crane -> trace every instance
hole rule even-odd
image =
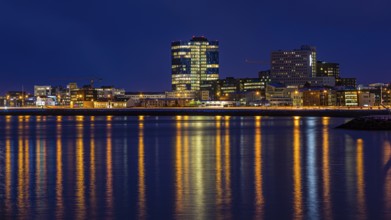
[[[261,60],[253,60],[245,59],[245,63],[248,64],[254,64],[265,65],[269,64],[265,61]]]

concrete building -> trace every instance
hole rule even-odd
[[[112,86],[102,86],[99,88],[95,88],[95,89],[97,92],[97,100],[104,100],[102,101],[109,100],[114,100],[116,96],[121,96],[125,95],[125,90],[123,89],[118,89]]]
[[[52,94],[52,86],[48,85],[35,85],[34,88],[34,96],[51,96]]]
[[[330,77],[339,78],[340,76],[340,72],[339,63],[333,63],[322,61],[317,61],[317,67],[316,65],[317,70],[317,74],[316,72],[317,77]]]
[[[219,77],[219,45],[218,41],[210,41],[204,37],[194,37],[189,41],[178,41],[172,42],[171,47],[172,67],[171,65],[172,75],[172,91],[182,91],[186,90],[191,91],[199,91],[202,83],[207,83],[211,81],[216,81]]]
[[[308,87],[306,88],[302,88],[301,90],[302,92],[303,106],[331,106],[335,105],[336,101],[336,91],[329,88],[321,87]]]
[[[289,106],[293,105],[293,101],[292,99],[291,92],[294,92],[294,90],[288,88],[284,85],[280,83],[269,83],[266,87],[266,100],[273,106]]]
[[[301,86],[303,82],[303,78],[317,77],[316,60],[316,48],[309,46],[303,46],[299,49],[289,50],[283,50],[273,51],[271,54],[271,68],[270,72],[272,81],[281,82],[288,86],[290,85]]]
[[[354,87],[358,86],[357,85],[356,78],[336,78],[336,86]]]
[[[349,87],[345,88],[339,88],[336,92],[336,105],[339,106],[343,106],[352,107],[357,106],[359,105],[358,100],[358,91],[353,87]]]
[[[13,107],[21,107],[25,106],[26,103],[25,102],[28,97],[29,97],[27,93],[24,91],[10,91],[6,93],[6,106]]]
[[[70,106],[73,108],[79,107],[86,108],[93,108],[94,106],[94,101],[97,101],[97,91],[89,85],[87,85],[80,88],[71,90],[70,100]]]
[[[371,107],[376,105],[375,100],[376,102],[375,93],[373,93],[369,90],[358,90],[358,106],[365,107]]]

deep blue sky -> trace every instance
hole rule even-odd
[[[236,0],[200,0],[196,1],[180,0],[105,1],[89,0],[45,1],[37,0],[33,1],[1,0],[0,5],[0,95],[8,90],[20,90],[22,86],[32,92],[34,84],[64,85],[70,81],[77,81],[81,84],[87,84],[90,77],[99,77],[104,80],[97,85],[112,85],[124,88],[129,91],[161,91],[170,89],[170,42],[176,40],[188,40],[194,35],[203,35],[212,40],[220,40],[220,55],[221,77],[231,76],[240,77],[256,77],[259,70],[269,68],[269,65],[246,64],[245,59],[269,61],[271,50],[297,48],[304,44],[315,45],[318,51],[318,59],[340,63],[342,77],[357,77],[359,83],[382,82],[390,82],[391,42],[391,0],[331,0],[325,1],[303,0]]]

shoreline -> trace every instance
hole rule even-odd
[[[339,109],[321,109],[309,108],[311,109],[303,108],[281,108],[239,107],[217,108],[188,108],[182,107],[180,108],[137,108],[115,109],[82,109],[60,108],[7,108],[0,109],[0,116],[15,115],[21,115],[62,116],[74,116],[78,115],[89,116],[103,116],[107,115],[118,116],[136,116],[140,115],[151,116],[170,116],[183,115],[206,116],[226,115],[229,116],[318,116],[341,117],[356,117],[374,115],[389,115],[388,111],[384,109],[345,109],[347,108]]]

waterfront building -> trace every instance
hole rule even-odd
[[[336,92],[336,105],[339,106],[346,106],[351,107],[358,106],[358,91],[353,87],[347,87],[343,88],[338,88]]]
[[[266,99],[269,103],[270,105],[275,106],[289,106],[293,104],[293,101],[290,93],[295,91],[295,89],[291,89],[287,88],[284,84],[278,83],[269,83],[266,87]]]
[[[25,100],[29,97],[25,91],[10,91],[6,93],[6,106],[13,107],[21,107],[25,106]]]
[[[7,100],[5,96],[0,96],[0,107],[4,107],[7,106]]]
[[[171,99],[193,99],[197,98],[198,94],[198,92],[196,91],[192,91],[184,90],[182,91],[171,91],[165,92],[166,98]]]
[[[52,94],[52,86],[48,85],[35,85],[34,88],[34,96],[51,96]]]
[[[99,88],[95,88],[95,89],[97,92],[97,99],[100,100],[114,100],[116,96],[121,96],[125,95],[125,90],[123,89],[118,89],[112,86],[102,86]]]
[[[306,87],[301,89],[302,92],[303,106],[330,106],[335,105],[336,101],[336,91],[329,88],[323,87]]]
[[[81,88],[70,90],[71,95],[70,96],[71,98],[70,105],[72,108],[76,107],[93,108],[94,104],[93,102],[97,100],[97,91],[89,85],[86,85]]]
[[[375,106],[376,97],[375,93],[371,92],[371,90],[358,90],[358,106],[365,107],[370,107]]]
[[[317,67],[316,76],[319,77],[334,77],[335,79],[340,77],[340,72],[339,63],[333,63],[322,61],[317,61],[316,69]]]
[[[303,105],[303,91],[300,89],[295,89],[292,93],[291,91],[292,104],[293,106],[298,107],[302,107]]]
[[[94,108],[124,108],[128,107],[126,101],[94,101],[93,104],[94,104]]]
[[[283,50],[273,51],[271,54],[271,70],[270,74],[273,81],[284,83],[286,85],[293,85],[302,86],[307,80],[303,81],[303,77],[307,79],[311,77],[316,77],[316,51],[315,47],[307,46],[303,46],[299,49],[289,50]]]
[[[386,86],[388,87],[381,87],[380,90],[380,104],[384,106],[390,107],[391,105],[391,86]]]
[[[128,99],[138,100],[143,99],[162,99],[166,98],[166,96],[165,92],[127,92],[122,96]],[[121,97],[120,95],[119,97]]]
[[[227,77],[224,79],[220,79],[216,81],[210,85],[202,87],[201,92],[206,91],[209,93],[210,100],[223,100],[228,101],[226,100],[238,101],[244,98],[251,100],[260,98],[265,96],[265,91],[266,85],[270,82],[270,78],[241,78]],[[205,100],[204,98],[200,100]]]
[[[172,91],[199,91],[202,83],[207,83],[211,81],[216,81],[219,77],[219,45],[218,41],[210,41],[204,37],[194,37],[189,41],[176,41],[171,43],[171,52],[172,64],[171,68],[172,72]]]

